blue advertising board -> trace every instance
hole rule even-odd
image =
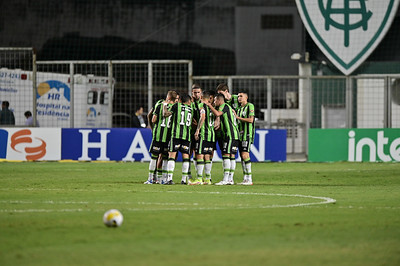
[[[61,156],[63,160],[76,160],[89,161],[93,160],[106,161],[149,161],[151,156],[148,150],[151,144],[152,138],[151,129],[121,128],[100,128],[94,129],[85,128],[77,129],[62,129],[62,139]],[[251,148],[251,158],[253,162],[272,161],[286,161],[286,130],[256,130],[255,139],[254,143]],[[221,154],[219,148],[213,159],[217,161],[221,159]]]
[[[0,158],[5,159],[7,155],[8,137],[8,131],[0,128]]]

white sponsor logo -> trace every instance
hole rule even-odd
[[[376,140],[369,138],[365,137],[356,142],[355,138],[356,134],[352,129],[348,134],[349,135],[348,144],[348,161],[356,161],[361,162],[363,155],[363,151],[369,151],[369,161],[374,162],[376,161],[377,157],[382,161],[386,162],[394,160],[396,161],[400,161],[400,138],[395,139],[389,143],[389,139],[384,136],[384,131],[378,131]],[[389,148],[389,154],[385,154],[384,149],[387,144]],[[366,147],[368,149],[363,149]]]

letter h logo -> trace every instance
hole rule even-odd
[[[89,142],[89,135],[94,130],[90,130],[82,129],[78,131],[82,134],[82,153],[81,157],[78,158],[78,160],[89,161],[92,159],[88,156],[88,153],[89,149],[94,149],[92,148],[100,149],[100,156],[95,160],[103,161],[107,161],[111,160],[107,157],[107,136],[109,132],[110,134],[110,130],[97,130],[97,131],[100,135],[100,142]]]

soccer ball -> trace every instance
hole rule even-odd
[[[111,209],[111,210],[106,211],[103,217],[103,221],[106,226],[109,227],[120,227],[123,221],[123,217],[120,211],[119,211],[115,209]]]

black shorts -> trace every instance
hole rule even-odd
[[[222,155],[225,154],[229,154],[234,155],[236,154],[238,150],[239,142],[238,140],[226,139],[225,141],[224,139],[222,150]]]
[[[173,138],[170,142],[168,151],[171,152],[177,152],[179,151],[184,154],[190,154],[190,145],[191,145],[190,141],[182,139]]]
[[[152,141],[149,151],[151,154],[156,155],[162,154],[164,155],[168,155],[168,142],[166,142]]]
[[[215,151],[217,147],[217,142],[218,144],[218,145],[222,153],[223,147],[223,143],[225,142],[223,138],[217,138],[217,140],[214,145],[214,147]]]
[[[239,141],[239,152],[250,152],[251,144],[252,144],[252,140],[245,140],[243,141]]]
[[[212,155],[214,150],[215,143],[204,140],[200,138],[197,142],[196,140],[195,153],[198,154],[208,154]]]
[[[196,142],[198,141],[195,140],[195,136],[193,135],[191,135],[191,141],[192,139],[191,144],[191,148],[190,146],[191,151],[195,151],[196,147]]]

